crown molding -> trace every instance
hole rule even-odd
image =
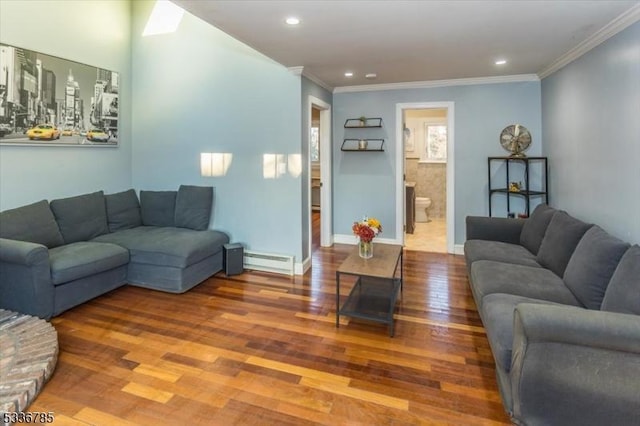
[[[297,76],[303,76],[305,77],[319,86],[332,93],[333,88],[311,73],[307,71],[305,71],[304,66],[287,67],[287,69],[293,74]]]
[[[522,74],[518,75],[497,76],[489,77],[467,78],[456,79],[423,81],[366,85],[336,87],[332,93],[344,93],[389,90],[434,88],[438,87],[457,86],[471,85],[494,84],[520,82],[531,82],[540,80],[536,74]]]
[[[542,79],[552,74],[580,57],[586,53],[620,32],[636,22],[640,21],[640,4],[637,4],[620,15],[594,34],[550,64],[538,72],[538,76]]]
[[[302,75],[304,67],[302,66],[298,66],[294,67],[287,67],[288,71],[295,75],[298,76]]]
[[[319,86],[330,92],[330,93],[333,92],[334,88],[323,81],[319,78],[313,74],[307,71],[303,71],[302,75]]]

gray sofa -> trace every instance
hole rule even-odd
[[[640,421],[640,246],[628,244],[608,234],[598,226],[584,223],[559,210],[540,204],[527,220],[470,216],[466,220],[465,254],[472,293],[486,331],[496,366],[497,380],[504,406],[516,424],[531,425],[638,425]]]
[[[69,198],[38,202],[0,213],[0,308],[32,315],[47,319],[84,302],[128,283],[132,285],[176,293],[185,292],[222,269],[223,245],[229,242],[228,236],[222,232],[208,229],[213,201],[213,188],[182,185],[178,191],[140,191],[140,200],[133,189],[119,193],[106,195],[101,191]]]

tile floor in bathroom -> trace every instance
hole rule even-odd
[[[428,222],[416,222],[414,232],[413,234],[405,234],[405,249],[410,250],[432,252],[445,253],[447,252],[446,243],[446,220],[444,219],[433,218]]]

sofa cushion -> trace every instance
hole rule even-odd
[[[178,190],[176,199],[175,210],[175,226],[197,230],[204,230],[208,229],[209,225],[213,200],[213,188],[197,186],[181,185]]]
[[[142,222],[144,226],[175,226],[175,207],[177,191],[148,191],[142,190],[140,193],[140,198]]]
[[[465,258],[469,266],[474,262],[480,260],[489,260],[535,267],[540,267],[536,260],[536,256],[530,252],[523,246],[504,242],[480,240],[467,240],[464,245]]]
[[[123,246],[130,251],[131,262],[145,264],[184,268],[221,251],[223,245],[229,241],[228,236],[222,232],[211,230],[197,231],[184,228],[162,227],[149,227],[144,226],[100,236],[92,241],[103,242],[109,242]]]
[[[521,303],[546,304],[557,304],[548,301],[513,295],[509,294],[496,293],[485,296],[483,299],[481,314],[482,319],[496,364],[500,368],[507,372],[511,370],[511,361],[513,341],[513,321],[514,311],[517,305]]]
[[[545,204],[539,204],[534,210],[523,226],[520,238],[520,243],[532,253],[537,254],[542,241],[548,226],[553,216],[558,211]]]
[[[634,245],[628,249],[621,259],[609,283],[600,310],[640,315],[640,246]]]
[[[567,265],[578,243],[588,229],[592,226],[572,217],[563,211],[557,211],[553,216],[546,231],[537,255],[537,261],[544,267],[548,268],[561,278],[563,276]]]
[[[93,193],[51,201],[50,205],[66,244],[81,241],[86,241],[108,232],[107,217],[103,190]]]
[[[471,271],[471,288],[479,311],[483,305],[483,297],[489,294],[500,293],[515,295],[575,306],[581,306],[581,304],[566,286],[561,278],[548,269],[483,260],[472,263]]]
[[[105,195],[108,225],[110,233],[120,230],[133,228],[142,225],[140,206],[135,190],[131,189],[118,193]]]
[[[590,309],[600,309],[606,288],[620,260],[630,245],[610,235],[598,226],[594,225],[584,235],[578,244],[568,264],[563,278],[566,285],[581,303]]]
[[[4,211],[0,213],[0,238],[10,239],[30,242],[44,245],[49,248],[55,247],[64,244],[64,241],[49,205],[46,199],[35,203],[17,208]]]
[[[65,245],[51,249],[49,255],[52,281],[54,285],[58,285],[113,269],[126,264],[129,262],[129,252],[123,247],[113,244],[106,243],[88,242],[83,241]]]

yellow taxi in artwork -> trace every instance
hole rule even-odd
[[[71,128],[64,128],[61,134],[63,136],[73,136],[73,129]]]
[[[30,140],[39,139],[37,140],[43,139],[52,140],[60,138],[60,132],[54,125],[50,124],[41,124],[32,128],[27,131],[27,136]]]
[[[99,128],[94,128],[90,130],[87,133],[86,139],[90,141],[95,141],[106,142],[109,140],[109,136],[103,129]]]

